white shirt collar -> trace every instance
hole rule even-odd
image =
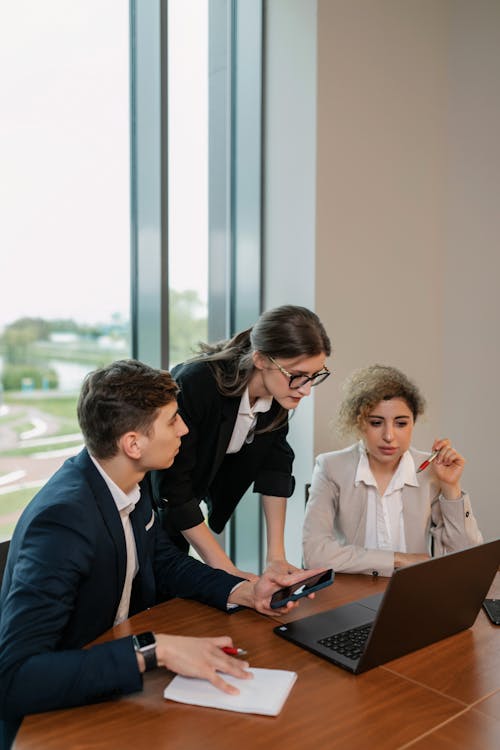
[[[125,510],[128,514],[132,512],[140,497],[140,488],[138,484],[135,485],[129,493],[125,493],[111,478],[104,470],[97,460],[93,456],[89,454],[92,461],[103,478],[112,496],[117,508],[120,513]]]
[[[255,414],[267,412],[271,408],[272,402],[272,396],[266,398],[262,397],[257,399],[253,406],[250,406],[249,393],[248,386],[243,393],[239,405],[238,414],[249,415],[253,420]]]
[[[407,450],[403,455],[386,491],[388,492],[400,489],[405,485],[419,486],[416,474],[415,462],[410,452]],[[360,456],[354,482],[356,486],[363,482],[367,485],[378,487],[370,467],[366,450],[363,441],[359,441],[358,448]]]

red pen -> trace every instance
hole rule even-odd
[[[436,458],[439,453],[439,450],[436,450],[430,455],[428,459],[424,460],[420,466],[418,468],[416,473],[418,473],[426,469],[430,464]]]
[[[247,651],[243,649],[239,648],[231,647],[222,647],[221,650],[225,653],[232,656],[243,656],[247,655]]]

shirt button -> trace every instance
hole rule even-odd
[[[468,511],[466,511],[465,516],[468,518],[470,514],[470,512]]]
[[[372,576],[374,577],[378,577],[379,573],[377,570],[373,570],[372,572]]]

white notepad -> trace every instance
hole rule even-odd
[[[174,701],[194,705],[230,710],[240,712],[261,714],[273,716],[278,715],[284,704],[297,677],[295,672],[271,669],[249,668],[255,678],[246,680],[239,679],[227,674],[222,675],[225,681],[237,687],[240,691],[239,695],[229,695],[217,689],[206,680],[184,677],[177,675],[164,690],[164,698]]]

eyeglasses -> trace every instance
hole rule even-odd
[[[310,382],[312,387],[318,385],[328,378],[331,373],[327,367],[311,376],[300,374],[291,374],[280,365],[274,358],[267,354],[268,359],[279,369],[282,374],[289,378],[289,388],[293,390],[299,389]]]

